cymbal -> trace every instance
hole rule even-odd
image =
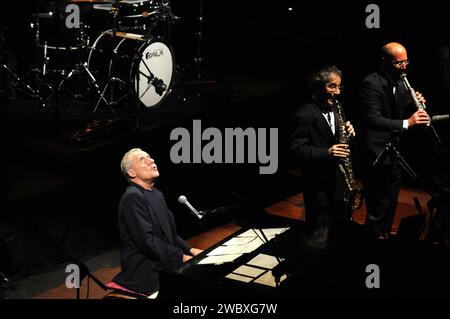
[[[112,9],[112,4],[104,3],[100,4],[93,4],[93,9],[96,10],[101,10],[110,12]]]

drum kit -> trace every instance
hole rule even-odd
[[[31,27],[34,33],[35,46],[37,50],[39,67],[32,70],[39,75],[40,83],[35,87],[17,76],[7,66],[2,65],[15,80],[15,86],[25,88],[25,92],[37,100],[43,111],[54,101],[69,96],[75,100],[96,101],[92,113],[96,112],[101,105],[106,105],[113,113],[118,105],[134,103],[150,108],[158,107],[172,91],[176,67],[173,49],[167,42],[168,30],[179,18],[172,14],[171,6],[169,0],[69,0],[57,2],[48,13],[38,9],[31,16]],[[80,12],[80,22],[78,28],[68,28],[67,24],[69,5],[76,5]]]

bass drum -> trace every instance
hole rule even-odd
[[[108,86],[114,85],[115,101],[121,101],[131,96],[135,97],[144,105],[148,108],[158,107],[170,93],[172,88],[175,70],[175,60],[172,47],[159,39],[146,40],[142,35],[120,32],[116,32],[116,44],[114,50],[112,50],[112,30],[107,30],[100,35],[95,41],[89,52],[88,61],[88,68],[97,81],[102,91]],[[112,58],[112,52],[116,53],[115,59]]]

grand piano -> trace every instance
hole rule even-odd
[[[303,296],[332,297],[345,294],[358,295],[367,291],[365,284],[365,268],[369,261],[366,254],[368,241],[359,224],[351,223],[343,227],[331,245],[320,247],[311,242],[305,234],[305,226],[303,222],[267,214],[262,213],[237,222],[242,228],[195,257],[178,269],[164,269],[160,276],[160,297],[171,299],[198,298],[202,299],[249,298],[298,298]]]

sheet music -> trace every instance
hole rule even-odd
[[[240,257],[243,254],[229,254],[227,255],[209,256],[201,260],[198,264],[217,264],[215,265],[222,264],[227,262],[231,262]]]
[[[243,265],[232,272],[235,274],[244,275],[246,276],[255,278],[261,275],[266,270],[260,268],[252,267],[245,265]]]
[[[227,246],[242,245],[248,244],[250,242],[255,238],[253,237],[235,237],[231,239],[223,244],[223,245]]]
[[[260,267],[267,269],[272,269],[279,264],[279,263],[278,259],[273,256],[268,255],[264,254],[259,254],[247,263],[249,265]]]
[[[277,283],[272,273],[272,269],[279,264],[281,260],[273,256],[265,254],[260,254],[245,264],[239,267],[226,276],[226,278],[234,280],[243,281],[247,283],[251,282],[260,284],[272,287],[277,287]],[[284,275],[280,279],[280,283],[288,277]]]
[[[258,231],[263,231],[263,232],[267,238],[271,237],[272,238],[288,230],[289,228],[290,227],[287,227],[283,228],[272,228],[258,229]]]
[[[199,264],[220,264],[233,261],[244,254],[253,252],[254,251],[271,239],[289,229],[290,228],[267,228],[263,229],[250,229],[239,235],[229,240],[220,246],[211,251],[207,255],[207,257],[200,261]]]
[[[243,282],[248,283],[253,280],[253,278],[240,275],[231,273],[226,276],[226,278],[238,281],[242,281]]]
[[[284,227],[286,228],[269,228],[257,229],[259,228],[254,229],[250,229],[243,233],[238,236],[239,238],[248,237],[261,236],[259,237],[265,238],[261,235],[261,231],[265,236],[268,240],[269,240],[282,233],[289,229],[289,227]]]

